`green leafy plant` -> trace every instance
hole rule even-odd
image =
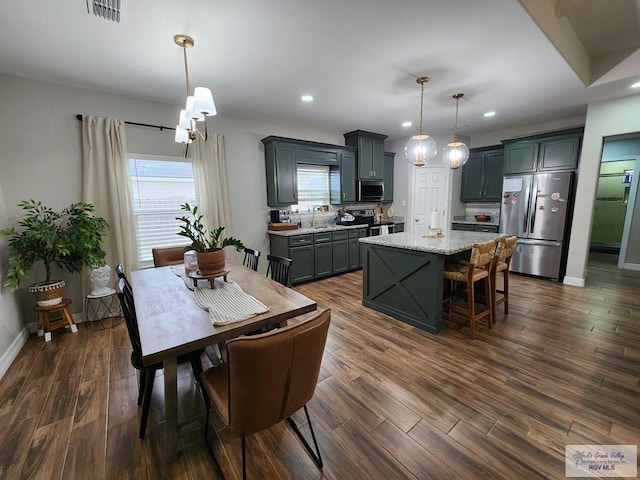
[[[9,268],[4,286],[13,289],[18,288],[20,280],[39,262],[43,262],[46,272],[46,282],[51,282],[51,270],[53,265],[72,273],[79,272],[84,268],[105,265],[105,253],[102,247],[108,225],[105,219],[94,216],[94,206],[88,203],[76,203],[58,212],[44,205],[39,201],[30,200],[21,202],[17,205],[25,211],[24,217],[17,224],[18,228],[12,227],[0,230],[0,236],[9,236]]]
[[[243,243],[239,240],[232,237],[220,238],[226,226],[220,226],[211,230],[207,230],[202,222],[203,216],[198,214],[198,206],[192,206],[188,203],[181,205],[181,209],[189,214],[181,217],[176,217],[182,224],[178,234],[191,240],[191,248],[199,253],[209,252],[219,250],[225,247],[230,246],[235,247],[237,251],[242,251],[244,247]]]

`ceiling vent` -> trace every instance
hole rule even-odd
[[[86,0],[88,13],[104,19],[119,23],[124,20],[124,0]]]

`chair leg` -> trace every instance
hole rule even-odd
[[[503,289],[504,307],[505,315],[509,313],[509,273],[507,268],[503,273]]]
[[[469,317],[471,333],[471,338],[475,340],[475,306],[474,283],[467,285]]]
[[[243,480],[246,480],[246,458],[245,441],[245,437],[243,436],[241,440],[242,448],[242,468]]]
[[[140,427],[139,438],[144,439],[146,429],[146,425],[149,411],[152,392],[155,376],[155,371],[149,371],[146,376],[144,388],[143,408]]]
[[[308,411],[306,404],[304,408],[305,413],[310,430],[311,434],[314,444],[316,452],[314,453],[311,447],[298,428],[296,422],[290,417],[286,419],[303,444],[305,448],[318,468],[321,469],[323,468],[323,461],[319,449],[316,437],[313,429],[312,424]]]
[[[489,318],[488,323],[489,329],[492,329],[495,319],[495,310],[493,306],[492,297],[493,297],[492,290],[492,283],[489,277],[485,277],[485,289],[486,293],[485,297],[486,305],[489,310]]]

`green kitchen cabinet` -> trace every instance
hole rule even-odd
[[[504,156],[504,151],[502,147],[485,147],[471,150],[468,162],[462,168],[462,179],[460,200],[463,202],[499,202],[501,197],[502,191]]]
[[[475,229],[473,224],[456,223],[452,223],[452,230],[465,231],[474,231]]]
[[[296,154],[295,146],[287,142],[273,141],[272,137],[268,137],[262,140],[265,146],[265,160],[267,183],[267,204],[271,207],[287,206],[297,203],[297,187]]]
[[[313,245],[308,245],[288,249],[290,250],[287,257],[292,260],[290,275],[290,283],[294,284],[314,279],[314,249]]]
[[[356,150],[344,148],[340,152],[341,159],[340,166],[340,203],[352,202],[356,202],[357,163],[356,156]]]
[[[334,275],[348,271],[350,266],[349,255],[349,231],[343,230],[344,231],[333,232],[332,237],[332,249],[333,271]]]
[[[362,180],[369,179],[382,180],[384,175],[384,141],[388,136],[380,134],[357,130],[344,134],[345,141],[345,145],[357,148],[358,179]]]
[[[577,168],[582,139],[583,129],[579,128],[555,133],[535,136],[521,139],[505,140],[505,174],[533,173],[538,172],[564,170],[573,170]]]
[[[399,223],[395,223],[393,229],[393,233],[397,233],[404,232],[405,230],[405,224],[401,222]]]
[[[394,194],[394,161],[395,153],[391,152],[384,152],[384,173],[383,177],[384,187],[384,192],[383,203],[389,203],[393,202]]]
[[[314,240],[314,278],[319,278],[332,275],[333,273],[333,253],[332,236],[331,232],[325,232],[321,233],[313,234]]]

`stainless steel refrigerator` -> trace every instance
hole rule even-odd
[[[504,177],[501,210],[500,233],[518,236],[518,241],[511,262],[511,271],[545,277],[560,280],[564,274],[568,237],[567,225],[572,210],[573,196],[573,172],[552,172],[527,175],[509,176]]]

